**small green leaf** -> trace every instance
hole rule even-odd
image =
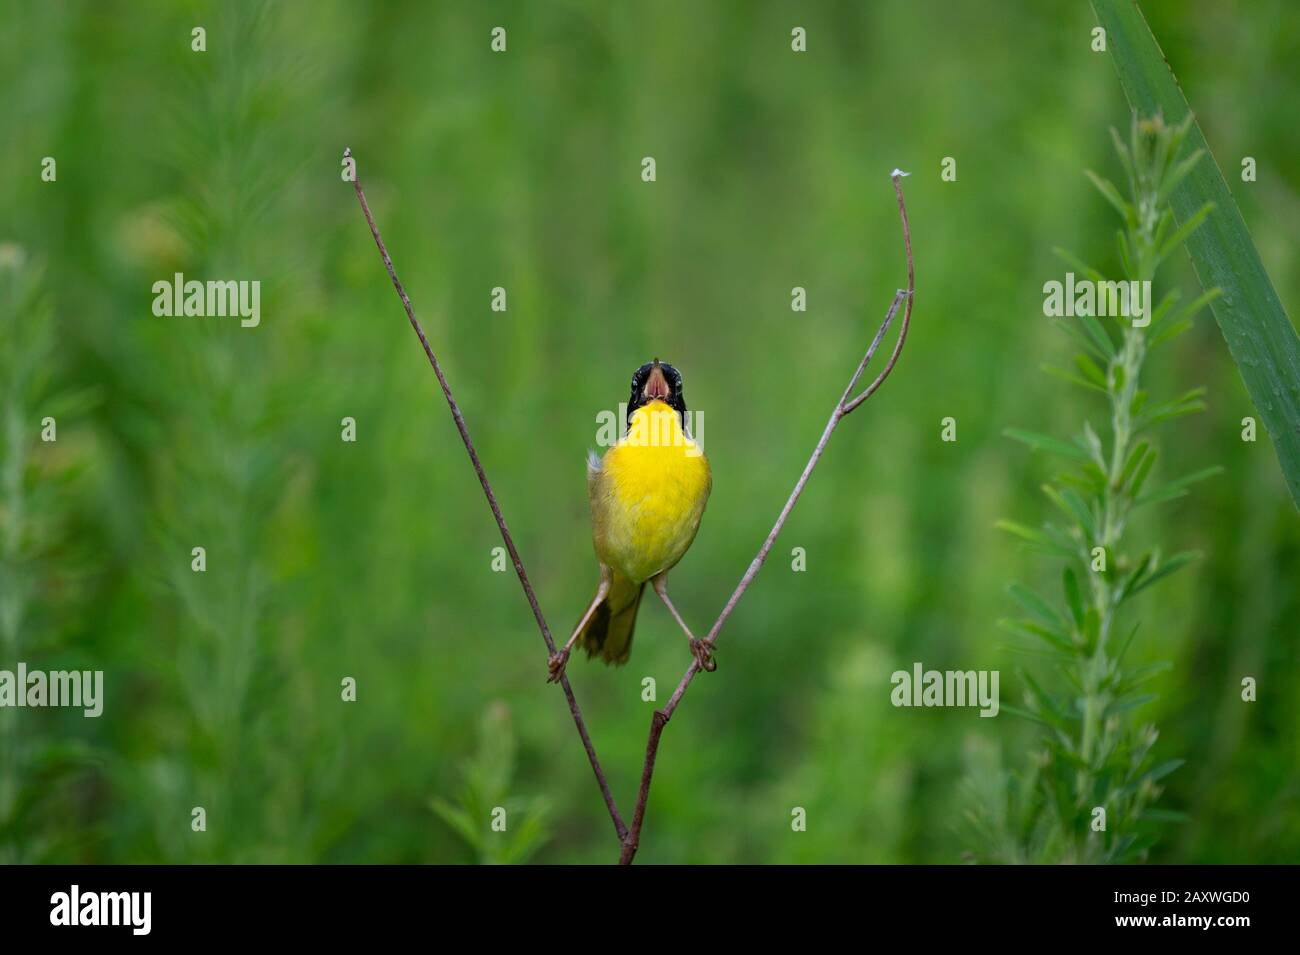
[[[1099,536],[1095,516],[1089,507],[1075,491],[1067,488],[1060,492],[1070,510],[1078,521],[1085,532],[1089,541],[1095,541]]]
[[[1163,317],[1159,309],[1153,315],[1150,329],[1154,330],[1160,327],[1162,321],[1173,321],[1191,317],[1221,296],[1222,292],[1220,288],[1216,287],[1208,290],[1176,310],[1169,312],[1167,320]]]
[[[1010,428],[1003,430],[1005,435],[1028,445],[1035,450],[1042,450],[1078,460],[1088,460],[1088,455],[1080,448],[1067,442],[1045,435],[1020,429]]]
[[[1105,357],[1108,362],[1114,359],[1117,353],[1114,343],[1106,329],[1095,316],[1079,316],[1078,319],[1093,340],[1105,353]]]
[[[1153,556],[1149,552],[1142,555],[1132,571],[1127,576],[1120,590],[1119,600],[1121,602],[1131,596],[1137,583],[1141,580],[1150,565]]]
[[[1143,459],[1136,468],[1128,488],[1128,494],[1132,497],[1136,497],[1144,484],[1158,455],[1153,448]]]
[[[1151,448],[1150,443],[1144,440],[1137,443],[1130,451],[1122,467],[1118,483],[1120,488],[1124,488],[1132,477],[1136,469]]]
[[[1037,723],[1050,729],[1056,729],[1056,725],[1050,722],[1044,717],[1025,708],[1010,704],[1004,703],[1000,703],[1000,711]]]
[[[1133,258],[1127,234],[1122,230],[1117,230],[1116,235],[1117,250],[1123,272],[1129,275],[1136,274],[1139,270]]]
[[[1091,456],[1091,460],[1101,471],[1105,472],[1107,468],[1105,457],[1101,440],[1089,421],[1085,420],[1083,424],[1083,441],[1078,442]]]
[[[1201,386],[1175,398],[1156,405],[1139,416],[1135,424],[1135,428],[1142,429],[1162,421],[1179,417],[1202,410],[1206,407],[1202,399],[1207,390]]]
[[[1003,629],[1015,634],[1029,636],[1041,639],[1057,649],[1066,653],[1072,653],[1075,649],[1068,639],[1057,630],[1043,626],[1031,620],[1003,618],[998,620],[998,625]]]
[[[1098,190],[1117,211],[1127,223],[1136,224],[1136,216],[1131,206],[1121,195],[1116,187],[1108,180],[1097,175],[1090,170],[1085,170],[1085,174]]]
[[[1082,630],[1083,642],[1083,648],[1086,653],[1091,653],[1096,647],[1100,632],[1100,617],[1097,610],[1094,606],[1088,606],[1085,611],[1084,622]]]
[[[1158,201],[1162,203],[1166,202],[1170,193],[1191,171],[1205,154],[1205,150],[1196,149],[1171,169],[1162,182],[1158,194]]]
[[[1037,706],[1039,712],[1052,721],[1054,725],[1064,728],[1067,724],[1068,717],[1060,711],[1055,701],[1033,678],[1027,671],[1021,671],[1021,677],[1029,691],[1029,695],[1033,704]]]
[[[1130,153],[1118,131],[1112,126],[1109,130],[1116,152],[1125,171],[1129,186],[1129,194],[1135,194],[1138,190],[1134,167]]]
[[[1105,708],[1107,715],[1113,715],[1129,711],[1156,699],[1155,695],[1150,694],[1123,697],[1113,702]]]
[[[430,800],[430,808],[439,816],[473,848],[478,849],[482,843],[482,832],[483,826],[474,822],[464,810],[439,797]]]
[[[1184,222],[1160,247],[1156,254],[1157,260],[1162,260],[1184,243],[1191,233],[1195,231],[1214,209],[1214,204],[1210,202],[1204,205]]]
[[[1130,594],[1135,595],[1158,581],[1182,568],[1202,556],[1200,552],[1188,551],[1173,555],[1157,566],[1132,588]]]
[[[1048,603],[1043,597],[1031,589],[1019,583],[1014,583],[1008,587],[1008,592],[1021,606],[1047,624],[1058,628],[1064,623],[1063,619]]]
[[[1119,650],[1115,655],[1115,659],[1116,665],[1122,661],[1133,641],[1139,628],[1140,624],[1135,624]]]
[[[1171,759],[1155,767],[1144,774],[1141,778],[1148,780],[1151,782],[1156,782],[1172,773],[1185,764],[1186,760],[1182,759]]]
[[[1167,661],[1160,661],[1149,665],[1137,668],[1123,676],[1121,683],[1125,691],[1134,689],[1163,672],[1172,669],[1172,664]]]
[[[1161,502],[1186,495],[1188,486],[1223,472],[1224,468],[1216,465],[1196,472],[1161,486],[1135,500],[1133,506],[1138,507],[1148,504]],[[1136,486],[1131,493],[1136,493]]]
[[[1164,325],[1158,333],[1152,335],[1148,347],[1153,348],[1162,343],[1180,335],[1194,327],[1193,322],[1187,318],[1176,318]]]
[[[1109,361],[1109,357],[1080,323],[1062,318],[1054,320],[1055,324],[1071,336],[1071,338],[1089,353],[1103,361]]]
[[[1078,582],[1073,570],[1068,566],[1063,569],[1063,586],[1071,613],[1076,627],[1081,628],[1083,624],[1084,614],[1082,599]]]
[[[1076,354],[1073,360],[1075,365],[1086,379],[1092,382],[1102,390],[1106,390],[1107,382],[1105,374],[1095,362],[1086,355]]]
[[[1055,541],[1044,532],[1018,523],[1006,520],[1000,520],[994,525],[999,529],[1012,534],[1043,550],[1063,556],[1073,557],[1073,550]]]
[[[1104,394],[1108,393],[1106,388],[1099,386],[1083,377],[1074,374],[1067,370],[1052,365],[1042,364],[1039,369],[1054,377],[1090,390],[1094,390]]]
[[[1095,282],[1105,281],[1104,276],[1099,270],[1085,263],[1069,251],[1056,246],[1052,251],[1075,271],[1080,273]]]

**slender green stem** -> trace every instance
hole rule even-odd
[[[1119,730],[1108,730],[1104,719],[1116,663],[1109,654],[1121,595],[1116,583],[1123,568],[1119,565],[1127,520],[1133,502],[1123,485],[1124,468],[1133,449],[1135,428],[1134,411],[1147,350],[1146,329],[1131,324],[1124,328],[1121,343],[1107,370],[1111,433],[1105,480],[1100,499],[1099,545],[1105,549],[1106,571],[1091,573],[1092,604],[1097,616],[1097,633],[1091,652],[1076,658],[1075,678],[1083,690],[1079,752],[1083,765],[1077,774],[1076,805],[1087,808],[1095,797],[1098,781]],[[1157,156],[1154,164],[1144,162],[1135,137],[1132,157],[1135,168],[1133,214],[1128,222],[1123,247],[1130,251],[1127,280],[1150,283],[1161,258],[1158,242],[1161,216],[1160,189],[1165,157]],[[1087,836],[1080,836],[1075,846],[1081,860],[1091,858],[1086,849]]]

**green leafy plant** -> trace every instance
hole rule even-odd
[[[70,541],[84,468],[81,451],[67,429],[97,398],[92,390],[70,391],[56,384],[57,355],[53,312],[41,269],[29,263],[24,247],[6,241],[0,244],[0,380],[0,667],[12,671],[20,660],[33,667],[80,667],[82,651],[70,645],[74,621],[84,599],[82,582],[89,569],[82,548]],[[0,708],[0,863],[41,862],[68,850],[52,821],[75,814],[79,808],[68,794],[68,779],[92,760],[89,745],[53,728],[63,716],[40,710],[21,710],[9,705]]]
[[[1108,36],[1112,58],[1130,107],[1143,115],[1161,115],[1186,127],[1184,135],[1196,152],[1205,151],[1208,161],[1194,164],[1168,186],[1162,201],[1168,201],[1203,287],[1223,290],[1211,307],[1249,393],[1268,430],[1294,501],[1300,507],[1300,341],[1265,270],[1251,236],[1163,53],[1134,0],[1093,0],[1093,7]]]
[[[542,797],[523,798],[508,796],[515,774],[516,743],[510,708],[499,700],[488,707],[481,720],[476,752],[464,765],[462,787],[455,802],[439,797],[431,800],[430,807],[471,847],[482,864],[526,863],[547,841],[546,828],[550,812],[549,803]]]
[[[1026,707],[1008,707],[1041,727],[1041,747],[1028,771],[1003,788],[1009,805],[973,812],[969,818],[981,847],[976,856],[1004,861],[1124,862],[1140,858],[1155,840],[1153,823],[1179,816],[1154,807],[1161,779],[1181,765],[1179,759],[1154,764],[1155,727],[1135,723],[1133,712],[1151,699],[1145,687],[1167,664],[1130,667],[1125,658],[1139,627],[1120,620],[1123,609],[1143,591],[1193,561],[1198,554],[1139,547],[1127,533],[1130,516],[1141,509],[1188,494],[1188,486],[1221,470],[1211,467],[1153,487],[1149,482],[1158,453],[1147,434],[1154,425],[1203,409],[1204,389],[1197,388],[1164,401],[1151,400],[1140,380],[1149,351],[1191,327],[1191,316],[1218,294],[1214,290],[1181,305],[1177,290],[1170,290],[1150,309],[1149,324],[1124,324],[1118,337],[1095,315],[1059,320],[1081,348],[1070,370],[1047,370],[1105,398],[1109,427],[1099,429],[1086,419],[1073,442],[1019,429],[1007,429],[1010,437],[1065,460],[1071,467],[1042,488],[1061,518],[1034,528],[1006,520],[999,525],[1038,551],[1063,562],[1060,597],[1054,601],[1019,583],[1009,589],[1024,615],[1000,623],[1033,643],[1055,663],[1056,685],[1025,672]],[[1118,235],[1118,256],[1126,281],[1151,281],[1162,263],[1213,210],[1208,204],[1176,226],[1168,197],[1204,156],[1199,148],[1182,155],[1190,122],[1169,126],[1158,116],[1141,120],[1134,116],[1127,142],[1113,132],[1128,194],[1090,171],[1090,180],[1124,220]],[[1100,271],[1063,252],[1060,256],[1094,283],[1107,281]],[[1099,826],[1098,808],[1105,809],[1105,829]]]

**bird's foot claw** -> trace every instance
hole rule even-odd
[[[569,651],[566,649],[551,655],[548,661],[548,666],[549,674],[547,683],[558,683],[564,675],[569,655]]]
[[[706,640],[690,639],[690,649],[701,669],[708,672],[713,672],[716,668],[716,662],[712,657],[712,647]]]

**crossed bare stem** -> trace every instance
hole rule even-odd
[[[907,289],[898,289],[870,345],[833,410],[817,444],[768,535],[702,642],[711,651],[721,630],[764,563],[840,421],[872,396],[891,373],[902,351],[908,331],[914,296],[914,269],[908,220],[901,188],[902,171],[896,170],[891,174],[900,215],[907,265]],[[558,650],[460,410],[440,365],[417,318],[408,295],[398,277],[359,180],[355,173],[352,182],[363,212],[386,269],[441,388],[547,648],[549,658],[555,658]],[[700,656],[695,656],[667,703],[652,715],[638,794],[630,827],[624,822],[610,789],[567,674],[561,673],[558,679],[620,843],[619,864],[631,864],[637,851],[662,733],[696,675],[701,671]],[[864,390],[853,396],[861,378],[901,306],[905,306],[899,335],[886,366]],[[351,149],[345,150],[344,159],[352,157]]]

